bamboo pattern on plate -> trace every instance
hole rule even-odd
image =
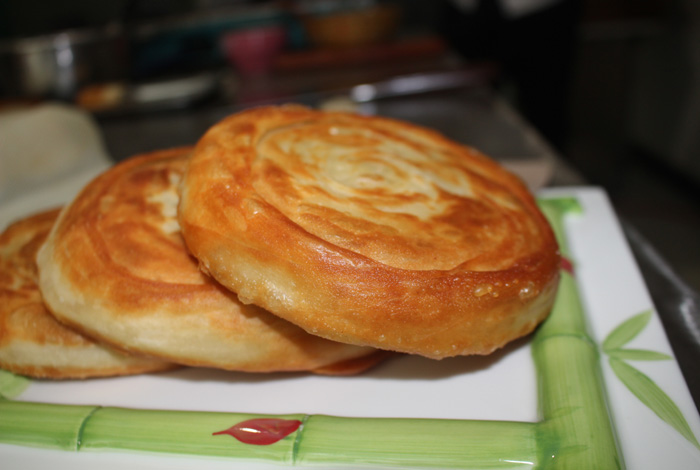
[[[600,366],[600,349],[590,336],[577,285],[569,265],[570,256],[564,231],[564,217],[582,210],[574,197],[540,200],[540,206],[554,228],[564,260],[560,286],[552,313],[533,336],[531,350],[537,373],[540,421],[534,422],[394,418],[354,418],[306,414],[262,415],[239,413],[150,410],[92,406],[54,405],[11,400],[22,390],[22,378],[13,379],[9,372],[0,373],[0,442],[28,446],[35,446],[77,451],[124,450],[225,457],[292,465],[341,465],[349,463],[380,466],[499,469],[535,468],[544,470],[621,469],[624,465],[608,410],[607,399]],[[278,435],[264,445],[252,445],[238,435],[240,424],[260,422],[261,418]],[[624,364],[624,331],[610,336],[603,348],[611,358]],[[624,368],[621,373],[628,384],[637,380]]]
[[[647,361],[672,360],[672,356],[649,350],[624,348],[624,346],[637,336],[648,324],[654,312],[648,310],[632,317],[622,323],[611,332],[602,343],[602,350],[608,355],[611,368],[620,381],[643,403],[661,419],[671,426],[693,445],[700,450],[700,444],[694,435],[688,423],[679,408],[667,394],[650,378],[628,363],[628,361]]]

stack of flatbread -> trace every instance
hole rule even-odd
[[[362,372],[394,353],[416,354],[432,358],[488,353],[532,331],[549,313],[558,284],[559,256],[553,233],[522,181],[476,150],[451,141],[433,131],[391,119],[289,106],[254,108],[229,117],[212,127],[193,148],[170,149],[133,157],[110,168],[85,186],[66,207],[31,216],[12,225],[0,237],[0,367],[17,373],[46,378],[78,378],[151,372],[184,366],[255,372],[294,371],[347,375]]]

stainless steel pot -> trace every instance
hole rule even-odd
[[[50,35],[32,37],[0,42],[0,95],[5,97],[38,98],[48,97],[71,100],[79,88],[86,84],[123,78],[128,71],[128,41],[120,25],[110,25],[100,29],[70,30]]]

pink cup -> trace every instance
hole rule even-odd
[[[286,32],[282,26],[274,25],[255,28],[236,30],[222,34],[221,46],[227,59],[241,74],[249,76],[263,75],[269,71],[273,64],[274,60],[284,47],[286,40]]]

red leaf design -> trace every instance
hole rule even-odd
[[[573,276],[574,274],[574,267],[572,261],[567,258],[562,256],[561,259],[561,268],[568,273]]]
[[[213,435],[218,435],[227,434],[246,444],[259,445],[269,445],[277,442],[297,430],[302,422],[298,420],[292,420],[273,418],[257,418],[243,421],[225,430],[213,433]]]

